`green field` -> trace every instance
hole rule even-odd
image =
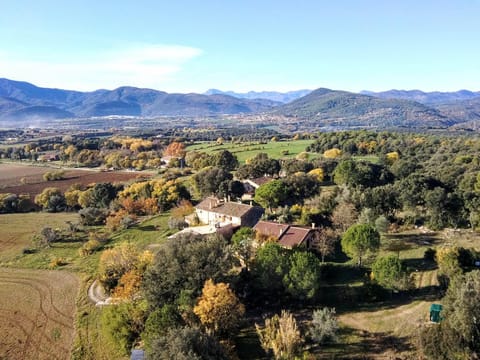
[[[236,155],[241,164],[245,162],[245,160],[250,158],[259,153],[266,153],[271,158],[279,159],[282,158],[290,158],[294,157],[305,150],[307,146],[314,142],[314,140],[290,140],[286,141],[270,141],[265,143],[257,142],[245,142],[239,143],[225,142],[222,144],[218,144],[215,142],[204,142],[195,144],[187,147],[187,151],[195,150],[210,153],[223,150],[227,150]],[[312,158],[319,155],[316,153],[311,153]]]

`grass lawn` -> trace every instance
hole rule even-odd
[[[31,212],[33,213],[4,214],[0,214],[0,231],[2,236],[0,238],[0,266],[6,266],[8,262],[13,261],[22,255],[22,249],[32,247],[32,238],[34,234],[39,233],[43,227],[62,228],[66,228],[66,221],[77,222],[79,217],[77,213],[59,213],[55,214],[40,212]]]
[[[195,144],[187,147],[187,151],[196,150],[208,153],[224,150],[227,150],[236,155],[240,163],[243,164],[245,160],[250,158],[261,152],[268,154],[269,157],[277,159],[284,158],[290,158],[294,157],[300,153],[305,151],[306,147],[316,140],[290,140],[288,141],[270,141],[266,143],[254,142],[247,142],[237,143],[225,142],[224,144],[220,145],[215,142],[204,142]],[[311,153],[310,156],[318,156],[318,153]]]

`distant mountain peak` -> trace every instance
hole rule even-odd
[[[210,95],[226,95],[238,98],[249,99],[263,99],[277,102],[286,103],[290,102],[306,95],[312,91],[304,89],[302,90],[297,90],[285,92],[269,91],[249,91],[245,93],[240,93],[232,91],[224,91],[217,89],[209,89],[203,94]]]

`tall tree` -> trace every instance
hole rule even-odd
[[[352,226],[346,231],[341,240],[342,250],[349,256],[357,261],[358,266],[362,266],[362,259],[368,252],[372,252],[378,250],[380,246],[380,236],[377,230],[372,226],[368,224],[357,224]]]
[[[262,185],[255,191],[255,195],[254,200],[258,203],[264,207],[268,207],[271,211],[273,207],[282,206],[286,200],[288,196],[288,188],[286,184],[281,180],[273,180],[269,182]]]
[[[202,324],[208,329],[210,333],[218,335],[228,335],[233,333],[239,328],[239,323],[245,312],[245,307],[240,302],[234,292],[230,289],[228,284],[224,283],[215,284],[211,279],[206,281],[202,291],[202,295],[199,297],[197,305],[193,309],[194,313],[198,316]]]

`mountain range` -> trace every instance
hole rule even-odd
[[[121,87],[114,90],[99,90],[91,92],[82,92],[58,89],[43,88],[24,82],[0,79],[0,119],[7,120],[24,120],[30,117],[49,119],[80,117],[91,117],[115,115],[126,116],[143,116],[147,117],[164,116],[208,116],[222,114],[253,113],[267,111],[278,105],[278,102],[262,99],[242,99],[220,94],[216,95],[188,94],[171,94],[156,90],[131,87]]]
[[[122,87],[112,90],[101,90],[86,92],[38,87],[29,83],[0,78],[0,120],[4,123],[14,124],[21,121],[100,117],[105,116],[136,116],[141,117],[179,116],[198,117],[240,114],[246,117],[261,113],[273,123],[281,126],[282,122],[298,124],[297,128],[307,129],[363,127],[390,128],[397,127],[420,128],[445,128],[453,126],[477,129],[480,122],[480,93],[466,90],[455,92],[424,92],[417,90],[392,90],[384,92],[369,92],[355,93],[321,88],[313,91],[301,90],[284,93],[276,92],[252,92],[244,93],[224,92],[212,89],[205,94],[174,94],[156,90],[131,87]]]
[[[284,103],[288,103],[306,95],[310,93],[313,90],[305,90],[307,89],[285,92],[285,93],[273,91],[261,91],[263,92],[250,91],[246,93],[239,93],[231,91],[223,91],[216,89],[210,89],[204,93],[207,95],[212,95],[216,94],[227,95],[238,98],[251,99],[265,99],[277,102]]]

